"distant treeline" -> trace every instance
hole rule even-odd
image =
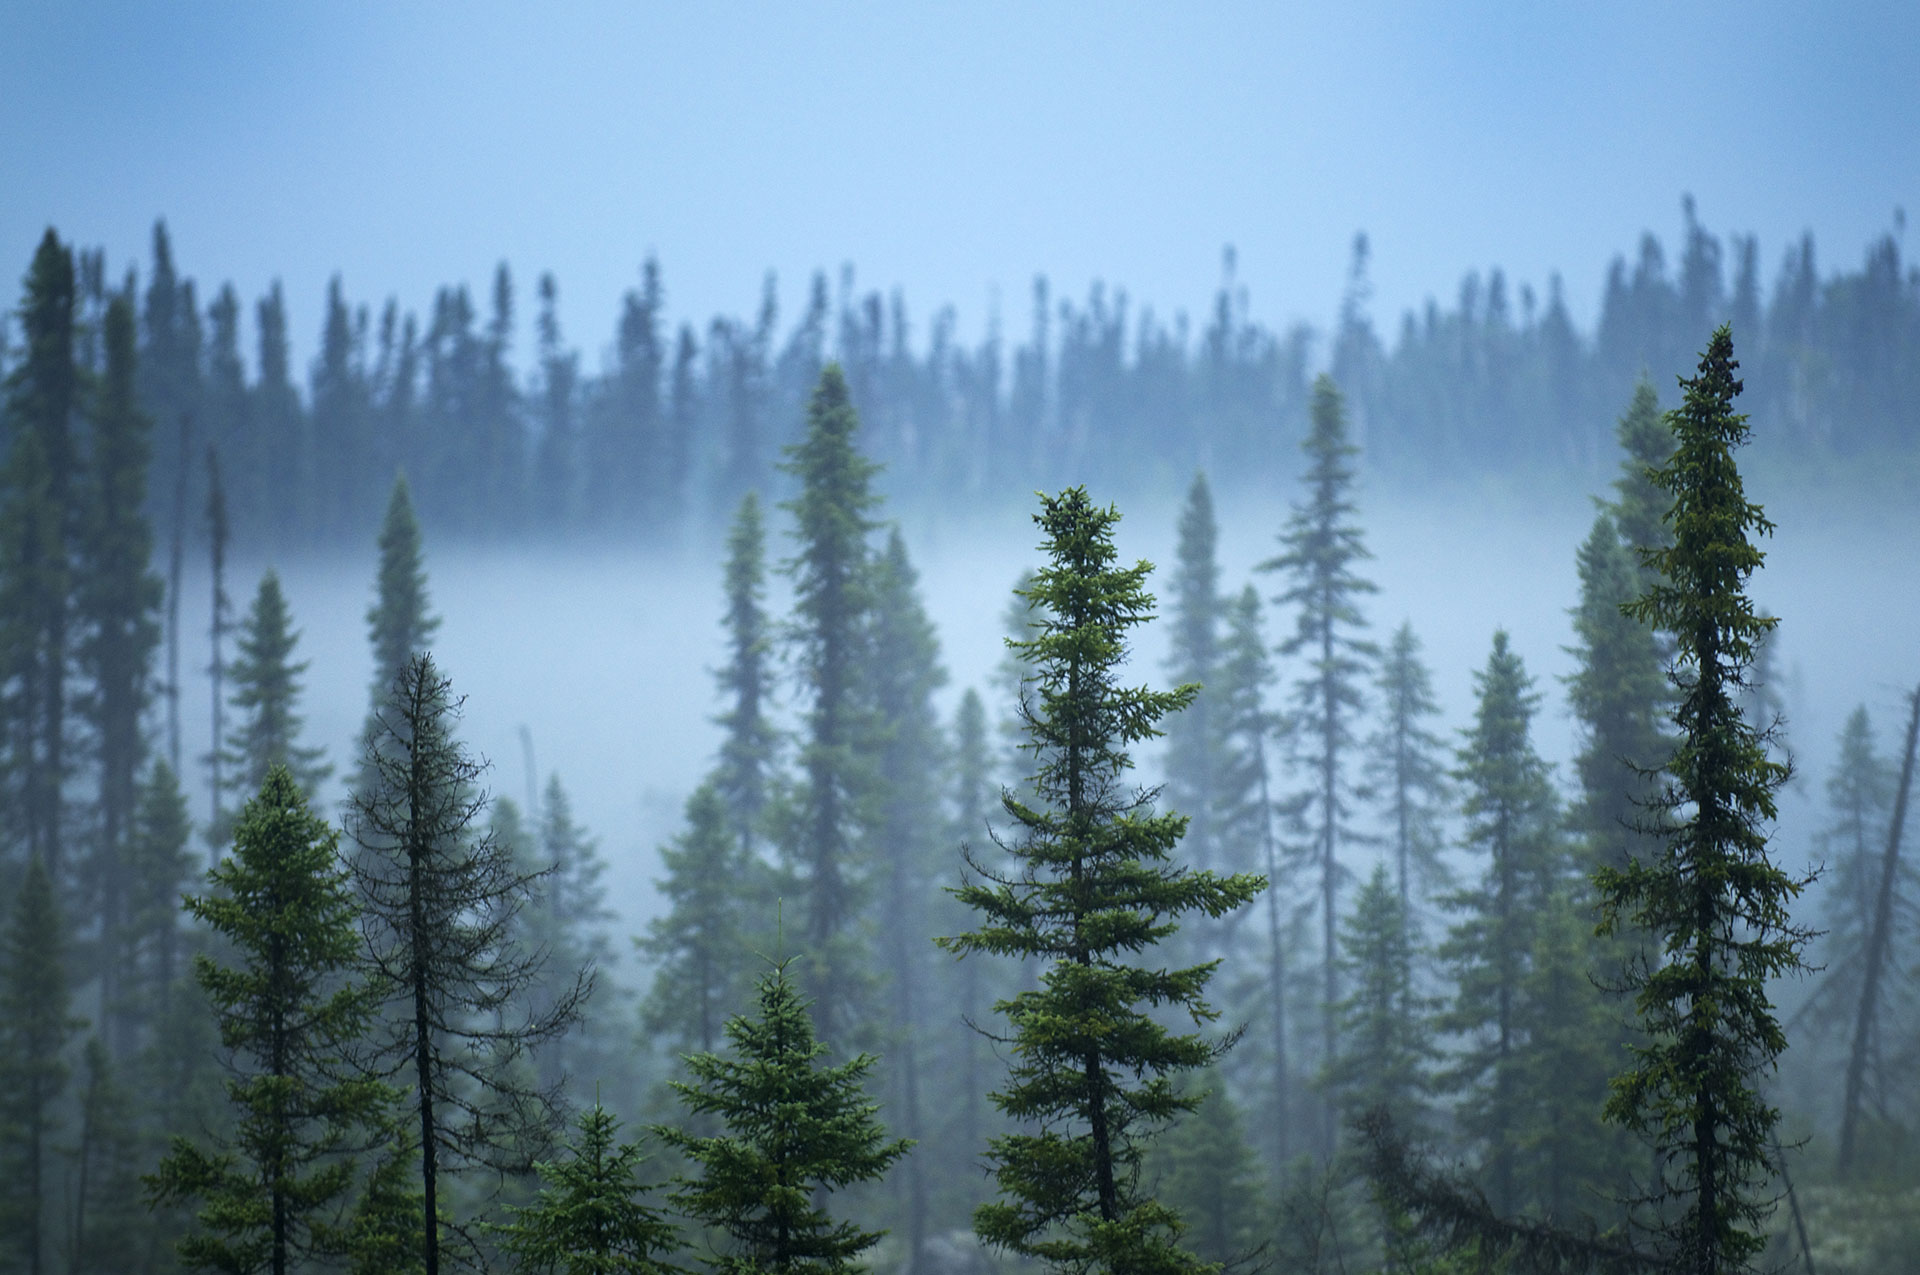
[[[362,538],[398,470],[409,476],[424,520],[449,535],[492,538],[582,531],[660,537],[719,521],[746,490],[779,491],[779,450],[798,436],[805,398],[829,359],[841,363],[890,494],[914,506],[957,507],[1083,480],[1117,493],[1177,490],[1198,466],[1235,482],[1270,482],[1293,467],[1316,367],[1326,364],[1346,394],[1370,468],[1392,478],[1569,467],[1591,477],[1605,467],[1616,419],[1642,374],[1664,392],[1690,364],[1699,333],[1728,320],[1740,339],[1748,405],[1767,455],[1846,457],[1908,451],[1920,435],[1920,270],[1903,262],[1897,227],[1870,245],[1859,268],[1821,275],[1810,234],[1790,246],[1768,286],[1756,238],[1710,234],[1687,201],[1677,263],[1653,234],[1611,264],[1595,331],[1575,328],[1555,275],[1543,297],[1496,270],[1467,274],[1451,307],[1432,302],[1383,335],[1368,312],[1368,241],[1356,238],[1346,294],[1332,332],[1270,329],[1253,319],[1229,249],[1214,306],[1201,323],[1161,315],[1098,283],[1078,302],[1035,279],[1027,335],[1016,342],[992,325],[979,344],[961,344],[950,305],[917,326],[903,298],[814,275],[795,315],[785,311],[771,274],[755,314],[673,325],[665,310],[661,267],[650,260],[622,304],[604,368],[594,375],[559,328],[552,276],[536,285],[530,373],[520,374],[521,300],[505,263],[480,304],[465,285],[441,288],[424,320],[390,300],[374,309],[329,286],[317,356],[302,382],[290,356],[289,318],[279,285],[248,306],[229,284],[207,301],[175,263],[162,222],[143,279],[113,271],[99,250],[80,253],[80,350],[98,367],[100,326],[110,297],[126,288],[138,303],[142,404],[156,425],[151,510],[162,530],[203,505],[206,448],[217,451],[236,536],[282,546]],[[0,367],[24,357],[15,344],[0,341]]]

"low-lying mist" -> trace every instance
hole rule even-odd
[[[684,800],[709,767],[718,738],[711,670],[721,662],[720,535],[672,552],[580,544],[479,547],[440,544],[425,528],[432,606],[443,622],[433,649],[466,701],[463,737],[492,763],[491,791],[525,802],[527,785],[521,727],[528,729],[540,778],[557,771],[609,862],[610,901],[631,929],[653,914],[658,845],[676,832]],[[1366,603],[1378,639],[1408,619],[1423,642],[1449,732],[1467,724],[1493,630],[1505,627],[1542,695],[1535,739],[1566,785],[1575,740],[1561,679],[1572,670],[1569,610],[1576,598],[1575,550],[1591,525],[1593,502],[1578,491],[1490,489],[1405,496],[1362,485],[1360,513],[1379,591]],[[1920,558],[1920,520],[1790,490],[1752,490],[1779,526],[1752,594],[1781,618],[1776,661],[1798,782],[1784,794],[1775,854],[1790,868],[1812,859],[1835,738],[1848,711],[1863,701],[1874,714],[1883,750],[1893,746],[1899,695],[1920,678],[1920,597],[1912,564]],[[244,613],[263,568],[278,568],[301,635],[307,740],[325,746],[337,772],[324,801],[337,809],[370,700],[366,622],[376,558],[370,535],[364,554],[267,558],[237,545],[227,575],[236,618]],[[1030,517],[1011,504],[965,521],[901,518],[950,677],[941,699],[949,712],[965,687],[979,688],[999,715],[990,686],[1013,582],[1039,559]],[[187,571],[181,627],[183,758],[196,819],[205,819],[209,694],[205,566]],[[1272,554],[1294,490],[1220,499],[1222,590],[1236,592],[1251,579],[1269,597],[1279,585],[1252,569]],[[1183,488],[1126,506],[1117,539],[1123,556],[1155,562],[1154,588],[1163,594]],[[1163,685],[1164,623],[1147,628],[1133,661],[1140,680]],[[769,516],[769,560],[789,553],[785,512]],[[1266,631],[1276,645],[1292,630],[1294,617],[1269,604]],[[772,576],[772,612],[786,614],[785,580]],[[1143,751],[1142,780],[1157,778],[1157,759]],[[1282,658],[1279,675],[1290,686],[1298,667]]]

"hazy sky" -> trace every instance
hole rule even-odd
[[[1788,237],[1813,229],[1825,264],[1852,263],[1902,204],[1920,210],[1920,12],[1912,4],[1082,4],[320,4],[9,0],[0,15],[0,263],[15,280],[46,223],[124,263],[144,250],[153,217],[167,216],[183,268],[207,285],[230,277],[249,298],[283,277],[304,365],[329,273],[342,271],[350,296],[425,307],[439,282],[484,282],[503,256],[519,276],[524,319],[538,271],[557,273],[569,337],[596,353],[609,338],[617,297],[648,252],[659,254],[676,318],[750,310],[767,267],[778,270],[788,319],[811,270],[854,261],[862,286],[904,287],[916,318],[951,300],[976,334],[996,294],[1007,328],[1024,335],[1034,271],[1075,295],[1103,277],[1164,313],[1205,308],[1224,243],[1236,244],[1255,315],[1270,323],[1332,316],[1354,231],[1372,235],[1376,317],[1386,324],[1430,294],[1451,297],[1464,270],[1496,264],[1537,286],[1559,268],[1582,323],[1591,316],[1607,259],[1651,227],[1672,242],[1688,190],[1710,228],[1758,232],[1770,274]]]

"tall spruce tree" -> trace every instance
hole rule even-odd
[[[1191,861],[1206,870],[1218,863],[1218,819],[1221,739],[1214,718],[1224,605],[1220,592],[1217,553],[1218,530],[1211,494],[1204,474],[1195,475],[1179,520],[1175,564],[1169,578],[1171,641],[1166,671],[1176,685],[1192,684],[1201,688],[1187,707],[1169,718],[1166,729],[1165,795],[1169,805],[1187,814],[1190,821],[1184,843]]]
[[[715,676],[726,706],[717,723],[726,731],[713,781],[743,850],[750,858],[758,855],[768,813],[778,735],[770,714],[773,676],[772,626],[765,607],[765,550],[763,522],[757,495],[750,491],[741,499],[728,539],[728,556],[724,574],[726,609],[723,617],[729,661]]]
[[[441,1174],[478,1164],[500,1171],[527,1169],[551,1132],[556,1095],[531,1083],[520,1064],[528,1052],[564,1033],[592,988],[590,977],[558,971],[543,1013],[530,1012],[528,995],[546,979],[544,956],[515,944],[523,911],[541,874],[515,866],[508,848],[481,827],[487,798],[477,785],[482,770],[453,734],[462,703],[426,653],[410,656],[362,741],[363,780],[349,802],[349,829],[359,849],[352,866],[364,914],[370,979],[387,1009],[363,1062],[379,1079],[412,1082],[408,1103],[420,1145],[425,1271],[437,1275],[441,1265]]]
[[[1173,861],[1185,817],[1153,809],[1154,790],[1128,787],[1129,748],[1157,734],[1159,720],[1189,703],[1196,688],[1156,691],[1119,682],[1131,628],[1153,617],[1146,562],[1119,569],[1112,535],[1119,513],[1094,506],[1082,487],[1044,498],[1038,522],[1048,559],[1026,592],[1036,626],[1034,637],[1009,642],[1030,668],[1021,704],[1033,763],[1031,802],[1009,792],[1002,800],[1015,837],[1009,869],[969,859],[970,878],[957,896],[981,915],[978,929],[939,941],[952,951],[1044,960],[1039,984],[995,1005],[1010,1023],[1011,1074],[993,1102],[1023,1128],[991,1138],[987,1155],[1002,1197],[976,1210],[975,1231],[989,1243],[1064,1271],[1162,1272],[1200,1269],[1204,1265],[1179,1247],[1180,1218],[1140,1189],[1140,1161],[1154,1131],[1200,1103],[1200,1095],[1178,1088],[1178,1076],[1220,1058],[1231,1041],[1169,1031],[1154,1011],[1178,1011],[1204,1023],[1216,1014],[1203,997],[1216,963],[1169,970],[1154,968],[1149,955],[1190,911],[1218,917],[1254,898],[1265,883],[1259,876],[1221,876]]]
[[[1533,745],[1530,728],[1540,700],[1504,629],[1495,631],[1486,667],[1475,675],[1477,701],[1473,725],[1463,732],[1455,777],[1463,790],[1464,848],[1486,859],[1477,881],[1447,898],[1447,907],[1458,915],[1438,953],[1456,974],[1456,994],[1443,1022],[1467,1042],[1450,1071],[1449,1084],[1464,1093],[1460,1111],[1461,1128],[1483,1151],[1489,1199],[1496,1212],[1506,1216],[1518,1210],[1522,1196],[1517,1156],[1521,1132],[1519,1065],[1525,1050],[1524,991],[1538,919],[1568,873],[1558,808],[1548,769]]]
[[[945,1063],[939,1092],[950,1095],[944,1127],[932,1133],[925,1150],[950,1187],[974,1176],[959,1167],[971,1170],[983,1139],[985,1088],[983,1039],[975,1025],[983,1018],[993,984],[979,961],[960,961],[945,980],[958,1017],[961,1034],[942,1046],[941,1055]],[[998,805],[999,789],[984,702],[971,686],[962,695],[953,724],[951,796],[952,819],[946,840],[947,856],[943,884],[957,883],[955,848],[981,847],[993,841],[989,815]],[[934,906],[940,931],[958,930],[965,925],[965,908],[945,889]],[[968,1198],[964,1211],[954,1213],[956,1222],[963,1224],[977,1199]]]
[[[285,767],[275,767],[239,817],[231,855],[208,874],[216,893],[188,898],[187,910],[227,943],[231,964],[204,953],[195,959],[196,977],[215,1010],[231,1077],[225,1086],[233,1114],[232,1132],[203,1144],[179,1136],[147,1185],[156,1203],[200,1202],[198,1228],[178,1245],[183,1264],[194,1270],[286,1272],[336,1252],[339,1242],[329,1222],[354,1185],[354,1161],[345,1154],[378,1122],[393,1094],[376,1079],[338,1077],[344,1057],[372,1024],[376,1001],[371,987],[352,976],[361,945],[356,910],[337,852],[338,833],[310,812],[298,786]]]
[[[868,681],[877,729],[876,806],[873,822],[883,883],[879,893],[885,912],[876,919],[888,989],[888,1105],[899,1133],[916,1143],[922,1140],[923,1057],[921,1046],[936,1021],[927,938],[933,933],[927,901],[943,883],[941,777],[948,750],[932,695],[946,682],[936,632],[919,596],[918,579],[897,526],[874,566]],[[929,1194],[922,1157],[912,1157],[900,1167],[909,1269],[922,1263],[929,1230]]]
[[[1770,861],[1765,827],[1776,815],[1775,795],[1790,769],[1769,755],[1765,734],[1742,717],[1736,702],[1754,658],[1754,643],[1778,621],[1755,613],[1744,586],[1765,558],[1749,536],[1773,530],[1760,507],[1746,499],[1733,451],[1750,437],[1746,418],[1732,409],[1741,387],[1728,328],[1716,329],[1669,422],[1676,442],[1672,457],[1648,477],[1673,502],[1665,518],[1673,543],[1643,556],[1660,578],[1628,608],[1630,616],[1674,635],[1677,746],[1661,770],[1667,778],[1655,809],[1664,815],[1657,853],[1596,873],[1605,929],[1637,924],[1658,942],[1662,963],[1632,972],[1635,1005],[1649,1041],[1615,1080],[1607,1115],[1651,1138],[1667,1169],[1654,1191],[1661,1239],[1677,1265],[1696,1275],[1749,1270],[1765,1241],[1755,1228],[1771,1208],[1764,1195],[1778,1114],[1757,1088],[1786,1043],[1767,993],[1767,980],[1800,970],[1805,935],[1788,910],[1803,884]]]
[[[1158,1172],[1155,1195],[1180,1215],[1185,1226],[1183,1238],[1199,1261],[1221,1268],[1244,1266],[1257,1257],[1264,1244],[1266,1190],[1257,1161],[1248,1145],[1241,1117],[1217,1069],[1209,1069],[1198,1078],[1204,1086],[1197,1109],[1174,1124],[1149,1161]]]
[[[1419,1130],[1427,1124],[1427,1110],[1437,1056],[1430,1003],[1416,990],[1412,925],[1408,922],[1396,880],[1382,863],[1360,890],[1351,913],[1343,921],[1342,954],[1352,991],[1340,1004],[1342,1053],[1322,1074],[1322,1083],[1335,1095],[1338,1108],[1349,1118],[1371,1110],[1384,1110],[1401,1130]]]
[[[1281,655],[1304,655],[1306,668],[1294,687],[1297,747],[1312,779],[1292,798],[1309,840],[1304,854],[1317,874],[1322,929],[1320,1017],[1322,1062],[1338,1055],[1337,1004],[1341,1000],[1337,943],[1338,894],[1350,873],[1341,860],[1341,848],[1360,839],[1351,822],[1355,784],[1349,757],[1356,746],[1355,723],[1365,704],[1362,682],[1379,651],[1359,635],[1366,625],[1358,600],[1377,588],[1355,572],[1356,564],[1371,557],[1364,545],[1352,495],[1356,449],[1348,440],[1344,403],[1334,381],[1323,375],[1314,384],[1308,436],[1302,445],[1309,459],[1306,502],[1295,506],[1280,537],[1283,553],[1261,564],[1259,570],[1285,573],[1288,588],[1273,600],[1297,610],[1296,631],[1278,647]],[[1336,1137],[1331,1106],[1324,1108],[1319,1134],[1321,1156],[1330,1157]]]
[[[1440,714],[1429,671],[1420,656],[1421,644],[1408,621],[1396,631],[1381,660],[1376,686],[1382,709],[1381,728],[1368,742],[1367,777],[1383,804],[1402,920],[1410,927],[1408,943],[1418,922],[1415,910],[1422,898],[1448,883],[1441,818],[1450,787],[1440,739],[1425,723]]]
[[[553,1087],[571,1075],[583,1080],[613,1081],[615,1065],[613,1054],[627,1045],[627,1031],[609,1031],[610,1008],[616,991],[611,980],[597,976],[616,960],[608,927],[617,917],[607,903],[606,864],[595,839],[576,821],[570,796],[557,773],[550,775],[539,804],[536,834],[538,865],[545,875],[529,919],[533,943],[548,952],[548,961],[560,970],[595,970],[594,993],[584,1005],[579,1028],[546,1047],[537,1061],[542,1086]],[[532,1005],[537,1017],[549,1007],[545,988],[536,990]]]
[[[1283,897],[1287,890],[1271,790],[1270,744],[1284,735],[1288,724],[1266,705],[1266,689],[1274,679],[1272,662],[1262,629],[1260,596],[1254,586],[1248,584],[1230,606],[1224,638],[1217,715],[1224,748],[1224,807],[1219,829],[1235,863],[1254,863],[1264,871],[1265,973],[1257,982],[1260,1002],[1250,1017],[1266,1020],[1254,1050],[1263,1060],[1264,1123],[1272,1133],[1273,1165],[1282,1166],[1290,1159],[1294,1135],[1291,1051],[1287,1010],[1291,987],[1290,958],[1295,945],[1295,906]]]
[[[805,1004],[787,970],[793,958],[783,958],[758,983],[756,1015],[731,1017],[724,1028],[732,1056],[703,1052],[685,1059],[692,1079],[673,1084],[691,1116],[718,1118],[725,1132],[703,1137],[675,1127],[657,1126],[654,1133],[685,1156],[697,1171],[679,1179],[670,1199],[678,1211],[724,1235],[725,1247],[709,1265],[722,1273],[770,1272],[774,1275],[851,1275],[858,1257],[883,1236],[834,1217],[824,1207],[831,1192],[879,1177],[910,1148],[906,1141],[888,1140],[862,1087],[876,1057],[862,1053],[837,1066],[819,1065],[828,1046],[817,1040]]]
[[[141,1206],[139,1175],[145,1152],[130,1096],[104,1043],[95,1035],[89,1036],[83,1054],[83,1081],[78,1098],[78,1136],[71,1149],[69,1272],[73,1275],[118,1275],[138,1268],[145,1253],[149,1216]]]
[[[71,667],[79,458],[75,435],[83,399],[82,377],[75,355],[77,288],[73,254],[49,228],[34,254],[18,315],[25,349],[5,383],[9,440],[0,483],[0,614],[8,617],[0,635],[0,689],[10,836],[25,858],[38,857],[57,889],[65,885],[65,784],[68,778],[69,678]]]
[[[711,782],[696,789],[686,805],[686,827],[674,843],[660,850],[665,877],[656,883],[668,909],[649,923],[647,935],[635,943],[654,965],[652,989],[642,1008],[642,1024],[676,1054],[688,1052],[712,1053],[726,1023],[726,1009],[744,990],[750,954],[750,920],[746,909],[760,900],[757,866],[733,834],[727,806]]]
[[[854,440],[859,424],[841,368],[829,364],[812,395],[803,440],[788,448],[784,471],[798,479],[800,492],[783,506],[795,515],[795,553],[781,568],[794,582],[793,656],[806,709],[799,808],[786,852],[805,899],[805,931],[811,966],[806,977],[822,1036],[836,1041],[848,1038],[855,1023],[864,1020],[865,985],[869,979],[854,926],[870,884],[869,848],[861,815],[873,792],[872,709],[859,677],[866,663],[872,584],[871,513],[879,502],[870,485],[878,468],[860,453]]]
[[[0,939],[0,1170],[0,1231],[18,1269],[38,1275],[50,1268],[53,1221],[50,1204],[55,1183],[54,1138],[63,1117],[58,1102],[70,1075],[62,1053],[79,1024],[70,1016],[66,963],[66,935],[50,876],[37,853],[29,859]]]
[[[373,700],[376,708],[384,702],[414,656],[429,647],[441,621],[430,613],[421,534],[405,476],[395,478],[378,539],[379,562],[376,580],[376,600],[367,615],[374,660]]]
[[[209,833],[224,829],[226,693],[225,683],[227,671],[225,639],[231,627],[231,601],[227,593],[225,572],[230,533],[227,505],[217,451],[210,445],[206,451],[208,495],[205,513],[208,536],[211,589],[209,625],[211,699],[209,763],[210,777],[210,798]],[[243,792],[258,791],[259,781],[244,786]]]
[[[225,760],[229,784],[236,790],[257,789],[273,766],[284,765],[310,801],[333,772],[321,748],[299,743],[304,720],[299,711],[302,678],[309,664],[292,658],[299,640],[277,573],[269,567],[262,577],[238,637],[236,657],[228,670],[231,692],[229,703],[238,719]]]
[[[131,1024],[122,1001],[123,944],[126,922],[126,841],[137,799],[138,775],[147,745],[141,721],[150,700],[152,663],[159,641],[160,580],[149,569],[153,539],[143,511],[150,454],[149,424],[135,402],[135,326],[131,302],[121,295],[110,302],[105,315],[105,368],[93,394],[89,464],[82,478],[83,503],[77,540],[77,586],[74,608],[76,667],[86,681],[76,705],[89,731],[98,768],[98,794],[88,877],[98,908],[102,950],[97,954],[102,1027],[116,1058],[132,1054]]]

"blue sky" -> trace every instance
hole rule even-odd
[[[935,304],[956,304],[964,333],[977,334],[996,298],[1007,329],[1024,335],[1033,273],[1076,295],[1103,278],[1164,314],[1203,311],[1231,242],[1257,318],[1275,324],[1332,317],[1355,230],[1372,237],[1375,318],[1385,326],[1432,294],[1450,298],[1465,270],[1501,264],[1517,284],[1562,271],[1577,316],[1590,320],[1609,254],[1630,249],[1645,228],[1673,241],[1686,191],[1711,229],[1758,233],[1769,274],[1789,238],[1811,228],[1826,265],[1851,264],[1901,207],[1920,208],[1920,6],[1772,4],[1081,4],[294,4],[12,0],[0,13],[0,249],[16,279],[45,224],[126,264],[166,215],[182,265],[203,287],[230,278],[248,298],[283,278],[303,359],[311,349],[327,277],[341,271],[350,297],[425,307],[440,282],[484,283],[502,257],[519,277],[524,319],[538,272],[556,272],[569,336],[594,355],[609,338],[617,299],[649,252],[660,257],[675,318],[751,310],[766,269],[778,271],[788,318],[812,269],[854,262],[862,287],[904,288],[921,333]]]

